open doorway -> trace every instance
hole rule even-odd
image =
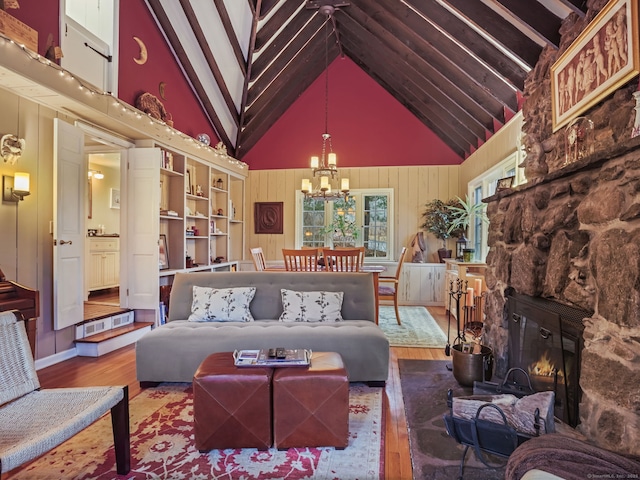
[[[87,234],[85,265],[85,281],[86,299],[93,304],[111,305],[120,306],[120,262],[121,240],[120,201],[121,151],[104,151],[104,145],[92,146],[84,144],[87,161],[87,213],[85,223]]]

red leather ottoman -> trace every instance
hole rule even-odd
[[[271,393],[272,369],[257,367],[235,367],[232,352],[212,354],[203,361],[194,375],[193,383],[194,405],[194,432],[196,448],[201,451],[207,451],[213,449],[240,448],[249,448],[268,449],[272,443],[271,416]]]
[[[348,444],[349,386],[347,373],[340,354],[331,352],[313,352],[309,368],[292,367],[276,368],[273,375],[273,423],[274,447],[281,449],[297,447],[309,447],[332,446],[344,449]]]

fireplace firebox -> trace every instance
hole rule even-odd
[[[533,297],[512,293],[508,298],[509,344],[509,368],[518,367],[528,372],[535,391],[555,391],[555,416],[573,427],[577,426],[579,419],[578,411],[581,395],[579,380],[584,327],[582,320],[591,316],[591,313],[540,297]]]

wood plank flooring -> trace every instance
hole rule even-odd
[[[385,479],[390,480],[412,480],[412,470],[406,421],[398,368],[398,359],[447,359],[443,347],[436,349],[391,347],[390,371],[385,390],[385,417],[386,425],[385,448]],[[131,399],[141,391],[136,379],[135,366],[135,346],[131,345],[99,357],[77,357],[40,370],[38,374],[43,388],[50,388],[66,386],[81,386],[125,384],[129,385],[129,394]],[[429,311],[446,333],[446,317],[444,308],[430,306]]]

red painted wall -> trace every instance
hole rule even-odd
[[[462,163],[461,158],[352,61],[346,57],[336,59],[329,67],[329,115],[328,128],[338,160],[338,167],[417,165],[449,165]],[[325,75],[321,74],[313,83],[243,158],[252,170],[265,169],[308,168],[311,155],[320,155],[324,130],[325,88]]]
[[[146,5],[145,0],[128,0],[120,2],[119,64],[118,97],[130,105],[135,105],[135,100],[141,93],[148,92],[159,98],[174,121],[174,127],[186,134],[193,137],[200,133],[208,133],[214,146],[219,140],[195,96],[190,88]],[[20,0],[20,8],[8,10],[7,12],[39,32],[38,51],[42,56],[46,53],[47,37],[52,33],[55,45],[60,45],[59,37],[59,0]],[[132,59],[139,56],[139,48],[132,36],[142,39],[148,50],[148,61],[143,65],[139,65]],[[159,86],[161,82],[165,82],[165,99],[160,98]]]
[[[432,132],[348,58],[338,58],[329,67],[329,132],[332,136],[334,150],[338,156],[338,165],[343,167],[413,165],[444,165],[459,164],[463,161]],[[199,133],[209,133],[213,145],[219,140],[191,90],[146,5],[145,0],[127,0],[120,3],[119,98],[132,105],[141,93],[148,92],[158,97],[173,118],[175,128],[194,138]],[[307,168],[311,155],[320,155],[322,135],[324,130],[325,78],[323,74],[312,84],[267,133],[243,158],[253,169]],[[39,53],[45,55],[47,36],[52,33],[55,43],[59,46],[59,0],[20,0],[21,8],[8,12],[39,32]],[[148,50],[148,61],[142,66],[132,60],[139,55],[139,48],[132,36],[141,38]],[[159,82],[165,82],[165,99],[160,98]]]
[[[200,133],[206,133],[210,136],[212,146],[219,140],[203,110],[192,91],[146,5],[145,0],[128,0],[120,2],[120,49],[119,80],[118,97],[133,106],[137,97],[146,91],[158,97],[173,120],[175,128],[192,137],[196,137]],[[148,49],[148,61],[143,65],[138,65],[133,59],[139,57],[139,47],[133,39],[134,36],[140,38]],[[161,98],[159,88],[160,82],[165,82],[165,99]]]

